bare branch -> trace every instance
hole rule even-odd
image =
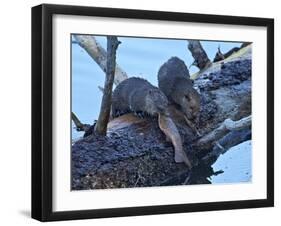
[[[90,125],[81,123],[81,122],[76,115],[72,112],[71,115],[73,121],[76,127],[76,130],[79,131],[87,131],[89,129]]]
[[[98,43],[94,37],[95,36],[87,35],[74,35],[74,37],[77,43],[89,54],[100,67],[106,74],[106,60],[107,54],[105,49]],[[116,64],[115,73],[115,79],[114,83],[117,85],[124,80],[128,78],[127,74]]]
[[[201,146],[204,145],[212,143],[218,140],[224,136],[226,134],[231,131],[244,129],[245,128],[250,126],[251,124],[251,116],[252,115],[248,116],[239,120],[240,121],[234,121],[230,119],[227,119],[217,128],[201,138],[197,141],[197,145]]]
[[[192,65],[190,66],[195,66],[202,70],[210,66],[211,64],[211,62],[207,55],[205,51],[198,40],[188,40],[188,48],[190,51],[194,59],[194,61]]]
[[[95,131],[97,134],[105,136],[106,134],[108,121],[109,121],[111,105],[112,91],[112,90],[114,79],[116,64],[116,51],[120,43],[117,38],[116,36],[108,36],[107,39],[107,49],[106,70],[106,77],[103,91],[103,95],[102,100],[99,116],[97,122],[95,126]]]
[[[219,140],[214,142],[215,144],[211,150],[211,151],[206,154],[202,159],[206,164],[213,164],[221,154],[223,154],[232,147],[237,145],[247,140],[251,139],[251,128],[246,128],[244,129],[231,131],[224,136],[220,139]]]
[[[218,49],[214,59],[213,62],[216,62],[226,59],[233,54],[239,51],[242,48],[236,47],[234,47],[225,53],[224,54],[221,52],[219,46]]]
[[[100,86],[98,86],[98,89],[103,93],[104,92],[104,88]]]

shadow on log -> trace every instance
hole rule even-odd
[[[200,93],[201,99],[201,109],[198,129],[202,137],[196,134],[193,129],[187,126],[180,114],[174,106],[169,106],[169,112],[178,129],[182,139],[184,151],[194,166],[190,171],[184,163],[175,163],[174,158],[174,148],[171,142],[167,141],[157,122],[157,118],[140,119],[131,114],[124,115],[109,122],[107,136],[103,137],[91,134],[72,144],[72,190],[89,189],[118,188],[161,186],[188,184],[202,184],[211,183],[207,178],[219,172],[214,172],[211,166],[221,154],[225,152],[231,147],[246,140],[251,139],[251,56],[251,46],[247,46],[247,50],[243,54],[219,64],[214,64],[195,78],[194,85]],[[234,125],[242,125],[238,131]],[[215,134],[219,130],[219,137]]]

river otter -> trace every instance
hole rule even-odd
[[[112,116],[113,118],[127,113],[132,112],[141,117],[146,116],[157,116],[158,113],[165,114],[168,105],[168,101],[166,97],[161,90],[154,86],[144,79],[135,77],[131,77],[121,82],[115,89],[113,93],[112,100]]]
[[[199,118],[200,104],[200,96],[197,91],[193,87],[193,82],[190,78],[189,72],[185,64],[182,60],[177,57],[172,57],[165,63],[161,66],[158,72],[158,84],[159,88],[168,98],[169,102],[173,103],[173,104],[177,105],[187,118],[187,122],[190,120],[197,123]]]
[[[167,98],[161,90],[154,86],[144,79],[140,78],[132,77],[121,82],[115,89],[113,93],[112,100],[112,116],[113,118],[127,113],[132,112],[140,116],[158,116],[158,122],[159,128],[163,131],[166,136],[172,143],[174,147],[175,153],[175,162],[184,162],[191,169],[191,164],[189,160],[184,152],[181,138],[177,128],[172,120],[169,116],[168,110],[168,102]]]

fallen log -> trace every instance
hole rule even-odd
[[[176,163],[174,160],[174,148],[171,142],[165,140],[165,135],[158,126],[157,119],[140,119],[131,114],[127,114],[115,119],[108,124],[108,133],[106,137],[93,135],[87,137],[76,142],[72,147],[72,189],[96,189],[100,188],[133,187],[160,186],[164,184],[167,185],[167,179],[176,177],[180,171],[187,176],[189,172],[189,168],[183,163]],[[190,148],[187,138],[183,144],[183,149],[193,163],[193,158],[189,152]],[[178,181],[179,185],[183,181]]]

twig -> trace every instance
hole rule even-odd
[[[187,185],[191,177],[191,170],[183,183],[183,185]]]
[[[98,86],[98,89],[103,93],[104,92],[104,88],[103,88],[100,86]]]
[[[138,171],[138,177],[134,185],[134,187],[136,187],[140,179],[145,179],[143,176],[142,177]]]

